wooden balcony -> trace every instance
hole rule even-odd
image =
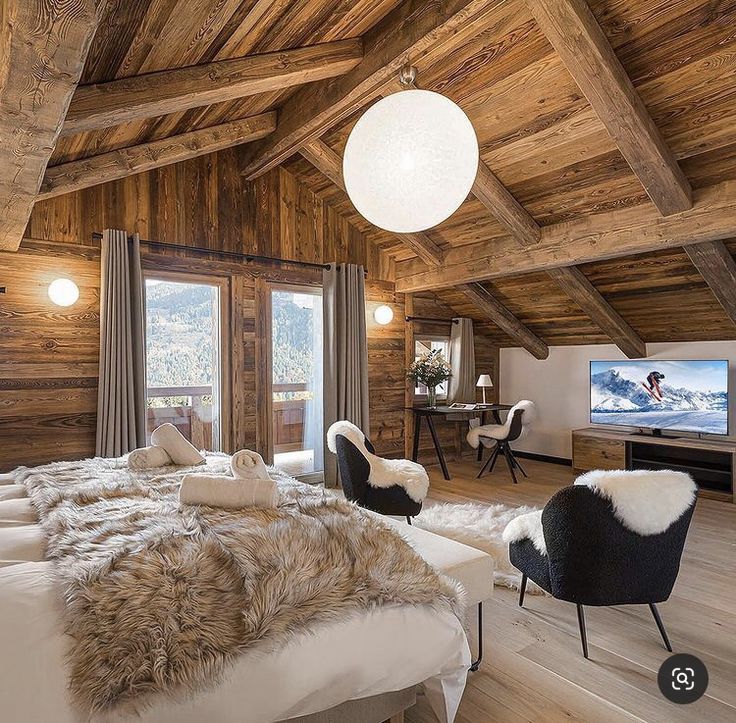
[[[308,386],[305,382],[300,384],[274,384],[272,388],[274,396],[273,406],[273,428],[274,454],[302,450],[306,403],[307,399],[303,398],[297,399],[284,399],[287,395],[299,393],[303,397],[308,396]]]
[[[212,386],[174,386],[172,387],[150,387],[147,391],[149,400],[156,399],[185,399],[186,403],[167,406],[148,406],[146,415],[147,439],[156,427],[167,422],[172,424],[198,449],[213,449],[213,423]]]

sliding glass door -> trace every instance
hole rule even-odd
[[[271,291],[273,441],[274,464],[294,475],[309,475],[323,471],[323,401],[322,384],[323,334],[321,289],[309,287],[276,287]]]
[[[173,423],[198,449],[221,450],[223,438],[222,381],[222,358],[221,327],[223,316],[222,284],[193,281],[186,276],[146,277],[146,361],[147,383],[147,434],[149,438],[153,429],[163,423]]]

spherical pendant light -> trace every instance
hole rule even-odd
[[[479,158],[478,142],[472,125],[463,111],[449,99],[437,93],[423,90],[410,89],[395,93],[377,102],[359,119],[348,138],[343,161],[344,180],[349,197],[360,214],[376,226],[395,233],[418,232],[438,225],[454,213],[467,197],[475,180]]]

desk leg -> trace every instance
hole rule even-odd
[[[493,414],[495,423],[500,425],[502,423],[499,412],[498,410],[493,410],[492,413]]]
[[[419,450],[420,431],[421,425],[422,415],[418,414],[414,414],[414,426],[413,449],[412,460],[417,463]]]
[[[443,473],[445,480],[451,480],[442,449],[439,441],[434,423],[431,415],[427,415],[427,421],[435,448]]]
[[[479,443],[478,447],[477,456],[477,461],[480,462],[482,461],[483,451],[484,447],[482,443]],[[486,411],[482,411],[480,419],[481,425],[486,425]]]

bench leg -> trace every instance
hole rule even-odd
[[[478,670],[481,664],[483,657],[483,629],[482,606],[482,601],[478,605],[478,658],[470,665],[470,670],[474,672]]]

